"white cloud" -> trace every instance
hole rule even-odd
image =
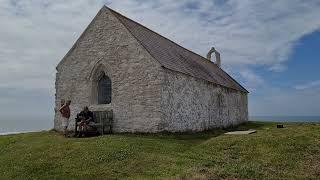
[[[249,90],[256,89],[266,82],[251,70],[252,65],[267,65],[271,71],[285,71],[285,64],[294,48],[296,42],[302,37],[319,29],[320,25],[320,0],[305,1],[301,0],[284,0],[280,1],[272,0],[267,1],[263,0],[230,0],[226,1],[214,0],[201,1],[191,0],[149,0],[145,1],[137,0],[100,0],[96,1],[84,0],[59,0],[55,1],[43,0],[22,1],[8,0],[0,0],[0,88],[4,89],[13,88],[25,90],[32,90],[49,92],[51,96],[49,99],[53,99],[54,87],[55,67],[98,11],[104,4],[139,22],[182,45],[204,56],[211,46],[215,46],[222,54],[222,62],[229,70],[230,74],[240,74]],[[244,66],[240,70],[232,67]],[[0,94],[0,99],[5,97]]]
[[[319,19],[320,15],[318,10],[320,6],[319,1],[307,1],[309,2],[295,0],[271,1],[241,1],[231,0],[221,4],[221,1],[167,1],[151,1],[136,3],[123,3],[120,0],[109,4],[124,14],[142,23],[168,37],[201,54],[205,54],[209,47],[214,45],[221,51],[224,63],[257,64],[265,64],[270,65],[279,64],[287,60],[294,46],[296,41],[305,35],[319,29],[320,25]],[[188,10],[186,7],[191,3],[196,4],[196,9]]]
[[[53,2],[49,1],[16,1],[0,0],[0,88],[42,89],[49,92],[53,95],[54,86],[55,68],[57,64],[72,45],[76,39],[96,13],[103,3],[92,3],[92,1],[57,1]]]
[[[258,75],[252,71],[248,69],[241,69],[239,73],[242,78],[243,80],[244,78],[244,82],[243,82],[246,88],[250,91],[254,91],[258,88],[262,87],[265,83],[265,82],[262,77]]]
[[[286,70],[287,68],[288,67],[282,64],[275,64],[273,65],[269,68],[270,71],[277,72],[282,72]]]
[[[268,65],[272,71],[284,71],[284,63],[288,58],[296,41],[305,35],[319,29],[320,23],[319,1],[286,0],[280,1],[251,1],[247,0],[241,1],[231,0],[223,2],[219,1],[204,1],[184,0],[180,1],[164,0],[147,1],[131,0],[115,1],[111,0],[103,1],[90,1],[86,0],[74,1],[66,1],[62,0],[54,1],[18,1],[0,0],[0,21],[1,25],[0,34],[0,64],[0,84],[7,86],[17,86],[21,81],[23,88],[34,88],[46,86],[49,90],[53,88],[55,66],[72,45],[103,4],[106,4],[133,19],[170,38],[186,47],[199,53],[205,55],[210,46],[215,46],[222,53],[222,63],[227,65],[242,64],[259,64]],[[38,83],[46,81],[48,83]]]
[[[320,80],[316,80],[316,81],[307,82],[307,83],[295,86],[294,88],[297,90],[304,90],[313,88],[320,87]]]

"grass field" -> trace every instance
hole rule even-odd
[[[252,128],[258,130],[256,134],[246,135],[224,135],[225,130],[214,130],[206,132],[193,134],[119,134],[80,139],[72,138],[66,138],[53,131],[48,132],[30,133],[14,135],[0,136],[0,179],[221,179],[320,179],[320,124],[285,123],[285,129],[276,129],[276,123],[258,122],[250,122],[237,128],[243,130]]]

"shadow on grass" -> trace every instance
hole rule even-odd
[[[264,122],[260,121],[262,122],[254,121],[248,121],[248,122],[241,124],[240,125],[236,127],[232,127],[227,129],[229,131],[234,131],[236,130],[241,131],[241,130],[243,131],[253,129],[257,130],[262,129],[267,126],[271,126],[277,123],[273,122]]]
[[[186,142],[189,143],[195,143],[197,144],[219,136],[229,131],[244,130],[255,129],[257,130],[262,129],[267,126],[271,126],[275,123],[265,122],[254,122],[250,121],[239,125],[235,127],[224,128],[216,129],[212,129],[200,132],[191,132],[193,131],[185,132],[178,132],[174,133],[170,132],[150,133],[117,133],[105,135],[106,136],[122,136],[126,138],[134,138],[151,139],[155,140],[176,141],[180,141],[184,143]],[[83,137],[86,138],[92,138],[92,136],[90,137]]]
[[[200,142],[205,141],[211,138],[217,137],[224,134],[225,133],[230,131],[243,130],[255,129],[258,130],[263,128],[261,127],[264,127],[270,123],[267,122],[254,122],[250,121],[239,125],[235,127],[224,128],[218,129],[212,129],[200,132],[190,132],[192,131],[186,132],[178,132],[174,133],[170,132],[162,132],[153,134],[151,133],[136,133],[132,134],[128,133],[124,133],[114,134],[116,135],[120,135],[128,137],[133,137],[159,139],[170,139],[174,140],[193,141],[198,141]],[[273,124],[271,122],[270,125]]]

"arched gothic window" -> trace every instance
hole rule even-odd
[[[111,82],[110,78],[103,73],[103,74],[98,81],[98,104],[110,104],[111,102],[111,90],[112,92],[111,86]]]

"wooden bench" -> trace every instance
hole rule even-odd
[[[93,121],[96,123],[90,127],[93,127],[93,129],[94,130],[88,131],[86,135],[100,134],[102,135],[106,134],[110,134],[112,133],[113,115],[113,111],[111,110],[107,110],[109,111],[93,111]],[[75,131],[77,135],[77,123],[80,121],[76,119],[75,124]]]
[[[101,135],[106,134],[111,134],[112,132],[113,115],[113,111],[111,110],[107,111],[94,111],[93,113],[95,125],[94,126],[96,129],[97,127],[98,133],[99,131]]]

